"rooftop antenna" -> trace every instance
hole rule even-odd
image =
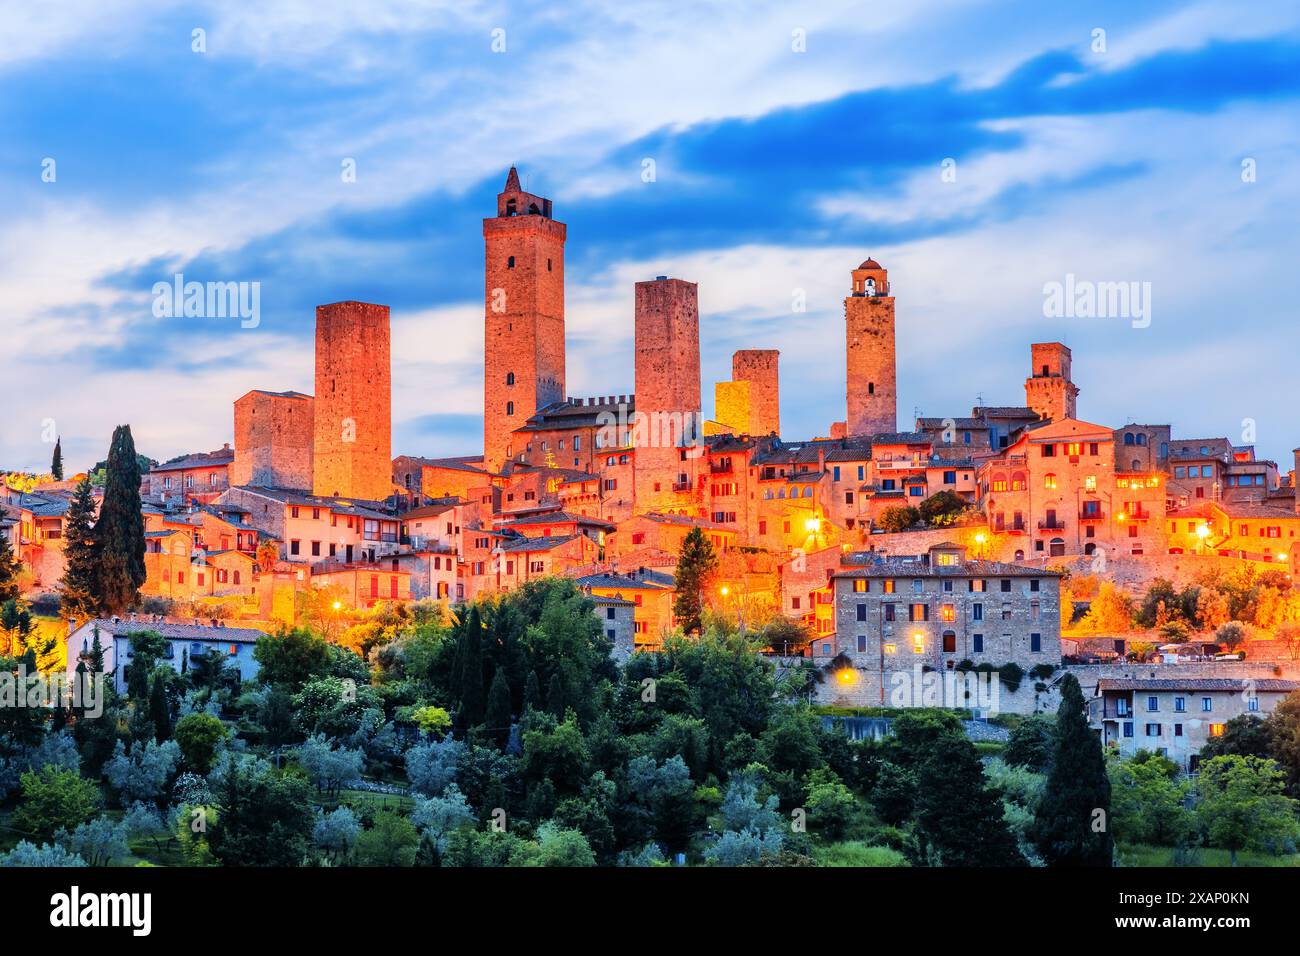
[[[978,393],[976,397],[977,399],[977,407],[983,407],[983,400],[982,393]]]

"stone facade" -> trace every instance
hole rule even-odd
[[[486,470],[497,473],[505,462],[519,452],[512,433],[543,408],[565,398],[564,224],[553,219],[551,200],[522,191],[516,170],[511,167],[503,192],[498,195],[497,216],[484,219],[485,265],[484,461]]]
[[[860,567],[844,567],[833,575],[836,653],[848,661],[823,686],[823,700],[847,706],[919,706],[924,702],[915,676],[919,674],[956,672],[958,663],[987,664],[997,668],[1013,662],[1028,673],[1043,664],[1057,669],[1061,663],[1059,621],[1060,575],[1054,572],[968,558],[962,545],[938,545],[917,557],[875,559]],[[948,705],[970,706],[962,699]]]
[[[872,259],[867,259],[852,274],[852,292],[845,300],[847,371],[847,434],[866,435],[895,432],[897,428],[895,321],[895,299],[890,294],[887,271]]]
[[[1060,343],[1037,343],[1031,345],[1031,374],[1025,384],[1027,406],[1035,410],[1041,418],[1054,421],[1077,418],[1077,397],[1079,390],[1071,381],[1071,349]]]
[[[234,403],[235,454],[229,470],[230,484],[309,490],[313,487],[314,432],[314,400],[312,396],[293,391],[277,392],[252,390]]]
[[[749,435],[760,436],[779,433],[779,352],[775,350],[738,350],[732,356],[732,380],[715,384],[715,419],[724,431],[737,435]]]
[[[603,635],[612,642],[613,646],[611,654],[616,663],[623,664],[635,650],[635,622],[634,617],[635,603],[625,599],[592,595],[592,599],[595,605],[595,614],[600,623]]]
[[[383,501],[393,493],[391,434],[391,372],[389,307],[350,300],[317,307],[315,372],[313,490],[315,494]]]
[[[633,427],[635,491],[637,511],[672,510],[690,506],[701,461],[701,386],[697,284],[660,276],[654,280],[635,283],[635,374],[636,420]]]

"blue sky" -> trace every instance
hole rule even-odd
[[[632,286],[663,273],[699,282],[705,411],[736,347],[781,349],[783,430],[789,439],[821,435],[844,414],[843,305],[851,268],[871,254],[889,269],[897,301],[900,416],[966,414],[973,403],[1021,404],[1030,342],[1060,340],[1073,347],[1081,418],[1105,423],[1172,422],[1177,437],[1242,436],[1250,420],[1260,452],[1287,467],[1300,433],[1294,410],[1295,223],[1300,219],[1300,10],[1292,4],[1173,3],[1061,5],[998,2],[792,3],[571,3],[562,5],[375,0],[362,6],[328,0],[266,0],[256,5],[73,0],[0,13],[0,284],[8,360],[0,383],[9,418],[0,434],[0,467],[46,468],[51,420],[75,469],[102,459],[113,424],[131,422],[139,449],[159,459],[231,441],[233,400],[251,388],[311,390],[314,305],[346,298],[388,303],[394,312],[394,454],[468,454],[481,448],[482,225],[511,163],[567,224],[568,391],[575,396],[632,392]],[[261,283],[261,325],[244,330],[232,319],[154,318],[151,287],[180,271],[189,279]],[[1065,278],[1151,283],[1151,321],[1043,317],[1043,285]],[[44,159],[55,160],[56,181],[41,181]],[[343,182],[341,163],[355,160],[356,182]],[[193,30],[205,30],[206,51],[192,50]]]

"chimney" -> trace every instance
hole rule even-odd
[[[70,636],[72,635],[76,627],[76,623],[74,618],[67,618],[67,635]]]

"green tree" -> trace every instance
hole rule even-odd
[[[484,721],[487,731],[498,747],[504,748],[509,738],[512,717],[510,692],[504,671],[498,668],[493,678],[489,692]]]
[[[1151,759],[1113,759],[1107,764],[1112,797],[1111,825],[1115,834],[1126,843],[1145,843],[1166,846],[1184,845],[1191,835],[1194,823],[1191,813],[1185,805],[1190,787],[1188,783],[1177,779],[1177,768],[1169,762]]]
[[[1051,762],[1053,721],[1042,715],[1034,715],[1023,720],[1012,730],[1004,756],[1006,763],[1010,766],[1025,767],[1036,772],[1045,772]]]
[[[95,816],[99,809],[99,792],[92,782],[81,777],[77,770],[47,765],[37,771],[28,771],[21,775],[22,796],[14,813],[13,822],[21,829],[43,839],[50,839],[57,830],[72,830]]]
[[[1110,785],[1099,739],[1088,725],[1082,693],[1077,678],[1068,673],[1060,682],[1061,699],[1054,729],[1051,767],[1032,833],[1040,854],[1048,865],[1079,866],[1112,866],[1113,844],[1110,827]]]
[[[140,495],[141,471],[129,424],[115,429],[107,463],[103,502],[93,532],[97,565],[97,599],[104,613],[119,613],[138,602],[138,590],[146,581],[144,527]]]
[[[96,509],[90,481],[84,478],[76,488],[65,517],[65,573],[60,583],[62,617],[83,621],[93,617],[99,612],[96,594],[97,582],[97,560],[94,533]]]
[[[171,714],[167,691],[167,678],[172,673],[168,668],[165,673],[155,672],[150,682],[149,705],[149,712],[154,724],[155,739],[160,743],[171,737],[172,730],[171,721]]]
[[[222,741],[226,738],[227,732],[220,719],[208,713],[196,712],[185,715],[176,723],[174,738],[179,746],[187,769],[197,774],[206,775],[211,769],[213,760]]]
[[[925,499],[917,508],[919,516],[927,525],[940,526],[950,524],[958,517],[968,510],[969,504],[956,492],[949,490],[943,490]]]
[[[1250,756],[1265,758],[1272,756],[1268,723],[1256,714],[1247,713],[1229,719],[1224,726],[1223,733],[1216,737],[1210,737],[1200,751],[1201,759],[1206,760],[1219,756],[1231,755]]]
[[[330,645],[322,638],[305,628],[297,628],[274,635],[260,636],[255,645],[253,655],[259,666],[258,679],[263,683],[276,685],[283,684],[296,689],[310,679],[328,674],[331,666]]]
[[[547,691],[547,711],[558,718],[563,718],[567,705],[563,676],[558,670],[552,676]]]
[[[964,737],[945,734],[939,738],[918,772],[916,819],[927,857],[938,865],[953,867],[972,866],[1012,866],[1025,864],[1015,839],[1003,818],[1004,810],[1000,795],[987,785],[979,758],[972,743]]]
[[[1300,690],[1291,693],[1276,706],[1265,721],[1269,739],[1269,755],[1278,761],[1287,778],[1287,792],[1294,797],[1300,797]]]
[[[315,822],[310,800],[311,794],[309,783],[300,777],[276,772],[264,766],[242,767],[232,754],[226,763],[216,793],[218,811],[216,823],[209,827],[208,843],[214,857],[225,866],[298,866],[306,854]]]
[[[689,634],[700,631],[704,604],[704,595],[711,586],[717,572],[719,560],[712,544],[699,527],[695,527],[684,537],[676,571],[676,597],[674,603],[674,616],[685,634]]]
[[[23,566],[14,553],[7,536],[0,534],[0,602],[12,600],[16,600],[20,595],[20,576]]]
[[[895,506],[884,509],[876,520],[876,527],[886,532],[894,533],[905,531],[917,524],[921,519],[920,512],[916,508],[909,506]]]
[[[53,452],[51,466],[51,475],[55,481],[60,481],[64,480],[63,459],[61,445],[61,436],[57,436],[55,446]]]
[[[374,867],[410,867],[414,865],[416,853],[420,844],[420,835],[411,821],[405,817],[388,811],[381,811],[374,816],[374,825],[361,833],[356,842],[356,860],[359,865]]]
[[[1200,797],[1198,814],[1210,845],[1230,851],[1232,865],[1236,867],[1239,850],[1253,849],[1276,853],[1293,844],[1300,834],[1300,827],[1296,815],[1297,801],[1286,796],[1283,789],[1284,775],[1274,760],[1232,755],[1216,757],[1201,764],[1197,787]]]
[[[485,707],[484,685],[485,681],[482,655],[483,629],[478,606],[471,606],[460,640],[458,667],[460,671],[460,722],[467,727],[475,726],[483,722]]]

